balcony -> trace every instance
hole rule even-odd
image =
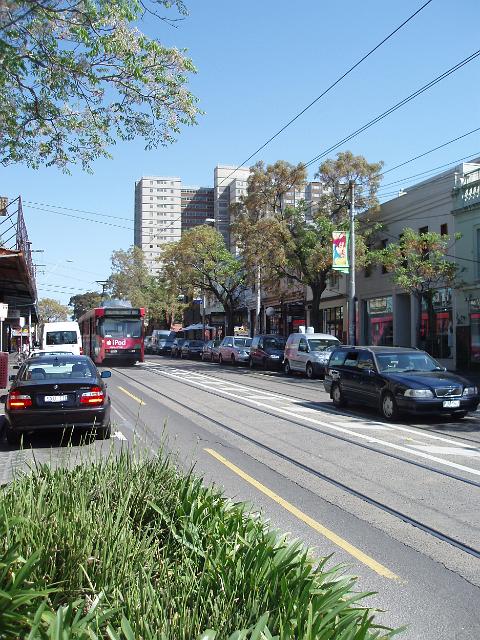
[[[470,210],[480,206],[480,169],[475,170],[465,174],[456,176],[455,185],[453,192],[453,213]]]

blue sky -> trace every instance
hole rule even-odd
[[[404,0],[400,3],[377,0],[347,0],[335,3],[310,0],[295,3],[284,0],[246,0],[241,3],[216,0],[186,1],[191,14],[175,28],[150,19],[142,28],[167,44],[187,49],[199,72],[189,83],[206,115],[199,116],[197,127],[184,128],[176,144],[146,153],[140,140],[116,145],[112,150],[115,159],[95,162],[93,176],[74,168],[70,177],[53,168],[33,171],[19,165],[2,168],[2,195],[22,195],[26,220],[33,248],[45,251],[34,255],[44,273],[38,276],[40,297],[53,297],[65,303],[75,293],[98,288],[94,281],[108,277],[111,251],[133,244],[133,183],[143,175],[179,175],[186,184],[210,186],[213,181],[213,167],[218,163],[239,164],[271,135],[422,4],[423,0]],[[478,46],[479,0],[434,0],[418,16],[254,159],[307,161],[475,51]],[[480,57],[341,148],[365,155],[371,161],[384,160],[386,169],[479,126],[479,94]],[[479,132],[385,176],[386,183],[468,156],[480,155]],[[126,228],[121,228],[77,220],[69,215],[89,217]],[[42,211],[44,204],[57,206],[63,215]],[[96,216],[69,210],[78,209],[100,214]],[[103,217],[116,215],[126,220]]]

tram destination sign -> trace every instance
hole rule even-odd
[[[140,317],[140,309],[124,308],[105,308],[104,315],[108,317]]]

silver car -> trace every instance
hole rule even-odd
[[[226,336],[219,345],[219,354],[218,359],[220,364],[226,363],[230,363],[234,365],[242,363],[249,363],[250,349],[252,338],[243,336],[242,337],[234,336]]]

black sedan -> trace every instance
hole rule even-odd
[[[200,358],[205,344],[202,340],[186,340],[183,344],[180,351],[180,358]]]
[[[455,417],[462,418],[469,412],[476,410],[480,400],[477,387],[466,379],[448,371],[424,351],[392,347],[344,347],[337,347],[332,353],[325,374],[324,386],[336,406],[340,407],[350,403],[365,404],[379,409],[384,418],[391,421],[397,419],[401,412],[413,414],[451,414]]]
[[[181,356],[181,349],[186,340],[185,338],[175,338],[171,346],[171,356],[174,357],[180,358]]]
[[[111,376],[111,371],[104,371],[100,374],[91,359],[85,356],[65,355],[54,356],[50,355],[29,360],[21,366],[16,375],[11,376],[12,384],[7,396],[3,396],[2,400],[6,401],[5,413],[6,421],[6,436],[9,444],[18,444],[22,433],[54,428],[73,427],[83,429],[94,430],[99,438],[104,439],[110,437],[110,410],[111,402],[103,379]]]

